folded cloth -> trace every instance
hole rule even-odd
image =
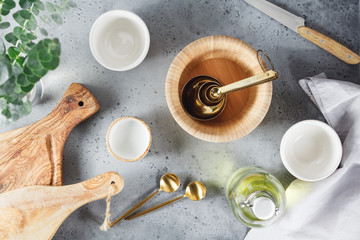
[[[282,217],[272,225],[268,227],[259,229],[251,229],[244,240],[272,239],[283,240],[295,239],[298,240],[309,239],[314,240],[318,239],[325,240],[331,239],[344,240],[360,239],[360,86],[352,83],[337,80],[327,79],[325,74],[321,74],[316,76],[300,80],[299,83],[304,90],[322,113],[330,126],[332,126],[339,135],[343,143],[343,155],[341,163],[339,167],[332,175],[325,179],[317,182],[305,182],[300,180],[296,180],[291,183],[286,192],[288,202],[286,211]]]

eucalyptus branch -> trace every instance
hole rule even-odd
[[[50,2],[44,2],[41,0],[19,0],[18,4],[22,8],[11,15],[19,26],[15,26],[12,31],[5,35],[5,39],[8,43],[9,47],[7,48],[0,37],[0,126],[4,119],[13,121],[31,112],[31,103],[26,99],[26,94],[30,92],[36,83],[50,70],[54,70],[59,64],[60,48],[60,44],[58,39],[44,39],[35,43],[34,40],[38,39],[39,32],[44,36],[48,35],[47,31],[38,25],[37,19],[43,21],[47,19],[57,24],[62,24],[62,16],[65,10],[77,6],[73,0],[66,0],[61,2],[61,4],[54,4]],[[16,4],[13,0],[0,0],[0,29],[4,29],[10,27],[10,22],[3,22],[3,16],[7,16],[15,8]]]

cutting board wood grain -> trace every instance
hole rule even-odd
[[[0,134],[0,193],[32,185],[63,185],[62,161],[64,145],[72,129],[78,124],[91,116],[98,111],[100,107],[96,99],[90,91],[80,84],[72,83],[66,91],[60,101],[50,114],[37,122],[27,126]]]
[[[113,182],[115,190],[113,195],[118,193],[123,189],[124,183],[122,177],[118,174],[114,172],[108,172],[83,182],[66,186],[31,186],[18,189],[0,194],[0,239],[45,240],[52,238],[63,221],[74,211],[87,203],[106,197],[108,193],[111,183]],[[99,216],[100,222],[104,216]],[[106,206],[104,202],[104,213]]]

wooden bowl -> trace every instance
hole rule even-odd
[[[263,72],[257,57],[257,51],[246,43],[236,38],[225,36],[210,36],[196,40],[184,48],[176,57],[173,61],[169,69],[166,80],[165,87],[166,100],[170,111],[177,123],[187,132],[193,136],[206,141],[213,142],[228,142],[242,137],[248,134],[258,126],[265,116],[270,106],[272,95],[272,82],[268,82],[263,84],[228,94],[228,102],[223,112],[215,119],[208,121],[199,121],[192,118],[185,112],[181,104],[181,93],[185,83],[194,77],[200,75],[208,75],[214,77],[219,80],[225,85]],[[261,66],[266,66],[264,60],[260,56]]]

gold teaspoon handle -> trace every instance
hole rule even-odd
[[[130,214],[135,211],[141,206],[145,203],[150,199],[156,195],[156,194],[160,192],[160,189],[156,191],[151,194],[143,200],[130,209],[120,217],[109,225],[111,227],[112,227],[117,223],[126,217]]]
[[[126,220],[130,220],[138,217],[153,211],[163,207],[172,203],[185,197],[185,196],[186,195],[182,196],[172,199],[160,204],[150,208],[141,212],[125,218]]]
[[[242,80],[232,83],[222,87],[217,88],[217,91],[211,94],[213,94],[220,95],[246,88],[261,84],[266,82],[274,80],[278,78],[278,73],[272,70],[268,70],[268,71],[262,73]]]

